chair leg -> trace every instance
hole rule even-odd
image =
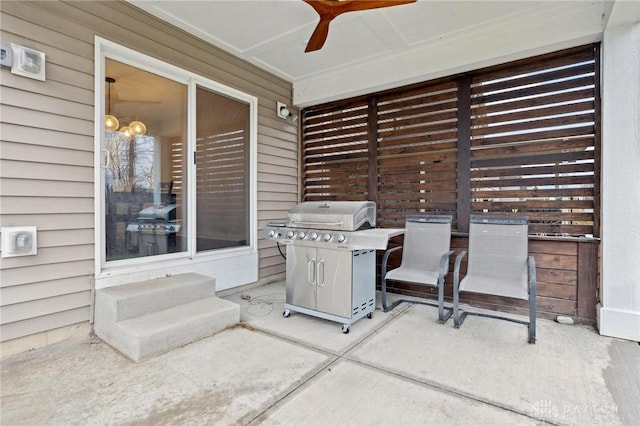
[[[529,334],[529,338],[528,342],[531,344],[535,344],[536,338],[536,308],[537,286],[536,272],[535,259],[532,255],[528,258],[529,274],[529,324],[528,328]]]
[[[530,288],[529,301],[529,320],[528,331],[529,335],[528,339],[528,343],[535,344],[536,340],[536,297],[535,284]]]
[[[383,278],[381,281],[381,302],[383,310],[383,312],[387,312],[389,310],[388,309],[386,301],[386,279]]]
[[[461,263],[467,252],[463,250],[456,258],[454,265],[453,294],[453,305],[454,327],[459,328],[464,320],[466,316],[466,312],[460,317],[459,310],[459,295],[460,273]]]
[[[533,344],[537,343],[536,342],[536,331],[535,314],[533,319],[530,316],[530,322],[528,326],[529,336],[529,338],[528,343]]]
[[[453,306],[454,328],[460,328],[466,317],[467,311],[460,314],[459,307],[459,280],[454,276],[453,300]]]
[[[457,282],[454,282],[453,297],[453,307],[454,325],[455,329],[460,327],[459,308],[459,298],[458,287]]]
[[[452,310],[448,309],[445,315],[444,302],[444,281],[442,277],[438,282],[438,322],[444,325],[452,315]]]
[[[443,284],[439,278],[438,283],[438,313],[439,323],[442,324],[444,323],[444,293]]]

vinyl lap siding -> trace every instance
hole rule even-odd
[[[94,131],[94,36],[98,35],[258,97],[258,233],[269,220],[283,217],[298,198],[297,163],[297,127],[274,116],[276,101],[291,103],[291,85],[179,30],[165,24],[124,2],[45,2],[1,1],[0,5],[1,19],[0,35],[4,43],[14,42],[46,52],[46,82],[15,76],[6,67],[1,70],[1,82],[0,221],[1,226],[38,226],[38,256],[0,259],[0,278],[1,340],[5,341],[89,320],[94,269]],[[273,246],[259,240],[259,278],[284,272],[284,263]]]
[[[0,110],[2,125],[2,144],[0,168],[2,206],[0,218],[1,226],[38,226],[38,255],[0,259],[1,340],[4,341],[85,321],[89,318],[91,298],[91,277],[94,271],[93,200],[93,56],[91,44],[79,41],[20,18],[18,11],[35,18],[43,13],[29,13],[34,9],[2,2],[2,39],[46,51],[47,81],[43,82],[12,75],[6,67],[2,69],[2,104]]]

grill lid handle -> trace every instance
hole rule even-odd
[[[328,226],[342,226],[343,222],[342,221],[334,222],[325,222],[305,221],[294,221],[291,223],[302,225],[309,225],[316,226],[314,225],[321,226],[323,225]]]

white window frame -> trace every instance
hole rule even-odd
[[[96,36],[95,41],[95,60],[94,100],[95,104],[94,137],[95,153],[94,157],[95,253],[95,289],[184,273],[195,272],[216,278],[216,289],[221,290],[258,281],[257,212],[257,121],[258,101],[256,97],[234,89],[212,80]],[[187,151],[188,159],[186,192],[187,196],[188,239],[187,250],[183,252],[106,262],[104,179],[102,168],[103,160],[102,142],[104,135],[104,100],[105,62],[107,58],[115,60],[187,85],[188,95],[187,134]],[[195,141],[196,127],[195,95],[197,85],[248,104],[250,113],[249,155],[249,240],[247,246],[201,252],[196,251],[195,237],[196,223],[196,169],[194,163],[196,145]]]

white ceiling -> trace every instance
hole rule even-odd
[[[153,0],[129,0],[132,4],[221,48],[293,83],[295,105],[303,106],[445,75],[520,57],[600,39],[613,4],[613,0],[491,1],[420,0],[416,3],[380,9],[347,13],[339,16],[331,24],[327,41],[321,50],[308,53],[303,52],[318,20],[316,12],[301,0],[225,0],[203,1]]]

